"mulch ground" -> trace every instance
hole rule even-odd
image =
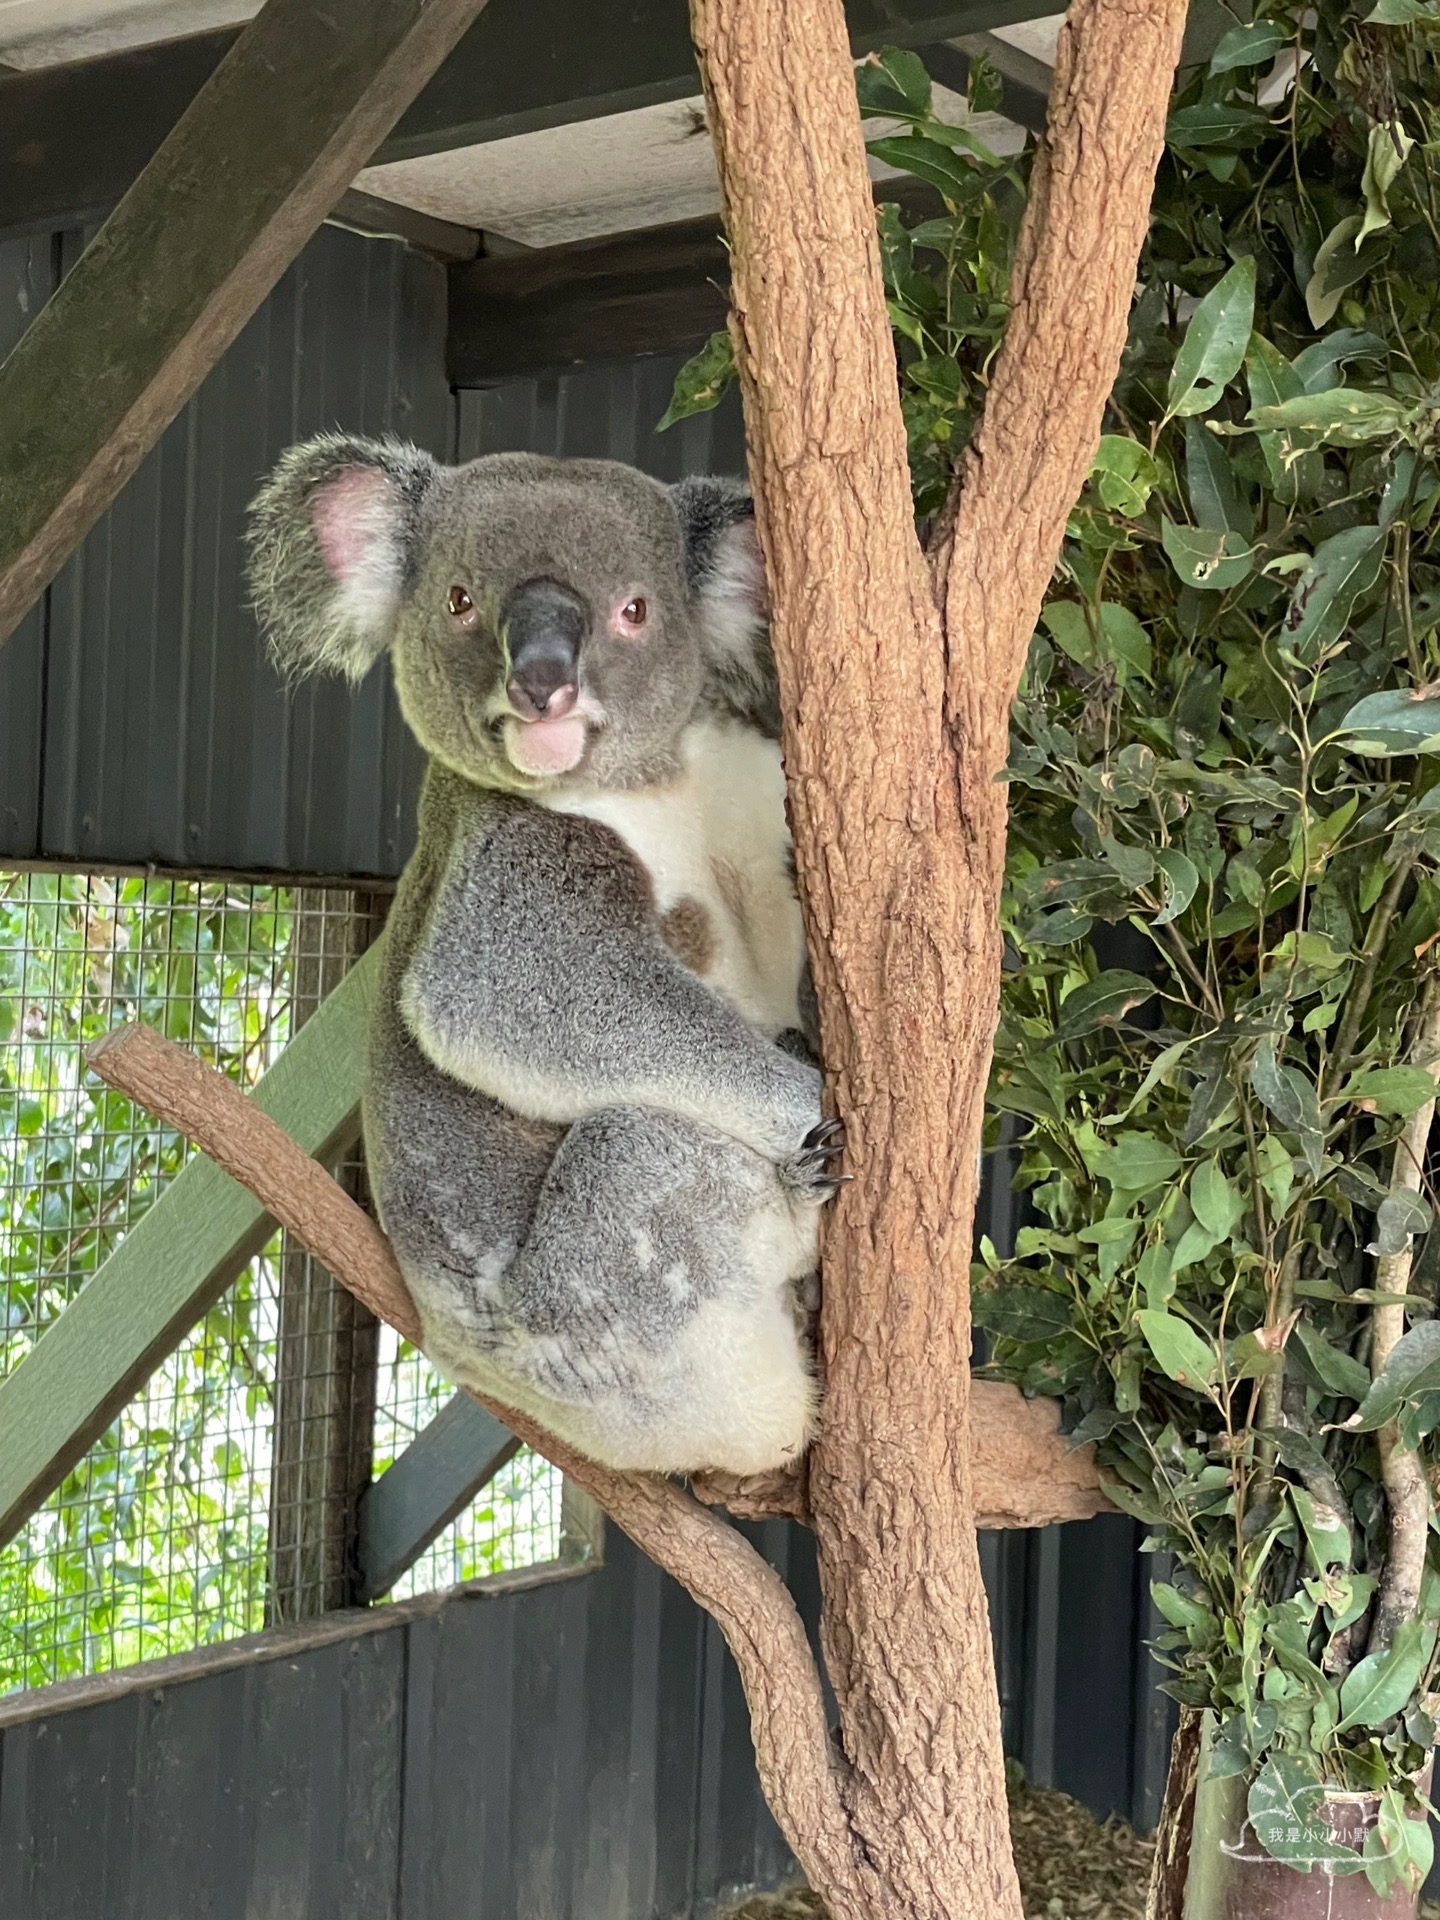
[[[1027,1920],[1143,1920],[1152,1844],[1118,1818],[1099,1823],[1088,1810],[1065,1794],[1022,1785],[1012,1791],[1010,1806],[1012,1838]],[[753,1898],[733,1913],[733,1920],[825,1920],[825,1910],[818,1896],[802,1889],[775,1896]],[[1440,1920],[1440,1902],[1421,1907],[1421,1920]]]

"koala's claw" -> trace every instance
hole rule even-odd
[[[799,1150],[783,1164],[782,1179],[799,1197],[818,1205],[829,1201],[853,1176],[833,1173],[829,1167],[842,1156],[845,1146],[844,1124],[838,1120],[821,1121],[806,1134]]]

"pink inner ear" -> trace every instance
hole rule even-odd
[[[389,481],[375,468],[350,468],[317,489],[311,499],[311,519],[327,569],[336,580],[343,583],[363,566],[375,542],[383,536],[388,515]]]

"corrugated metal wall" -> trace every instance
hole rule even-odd
[[[0,1793],[0,1916],[60,1920],[73,1912],[149,1920],[182,1912],[284,1916],[515,1914],[631,1920],[778,1864],[777,1844],[759,1799],[736,1679],[715,1635],[683,1598],[618,1544],[594,1581],[496,1603],[458,1602],[455,1618],[379,1636],[359,1651],[275,1666],[78,1713],[6,1738]],[[395,245],[325,229],[318,235],[21,630],[0,652],[0,865],[7,859],[393,876],[408,852],[419,766],[381,669],[356,693],[330,682],[286,692],[264,659],[242,596],[239,537],[244,506],[269,463],[291,439],[328,426],[399,433],[452,458],[505,448],[626,458],[669,480],[689,471],[743,471],[743,441],[734,404],[655,437],[678,359],[663,357],[452,395],[443,382],[443,270]],[[1156,1630],[1134,1524],[1117,1516],[1080,1526],[983,1540],[1009,1748],[1035,1778],[1149,1826],[1158,1814],[1171,1717],[1142,1640]],[[9,348],[73,254],[79,237],[0,243],[0,353]],[[377,1887],[398,1874],[392,1905],[334,1904],[370,1848]],[[550,1905],[454,1904],[489,1873],[497,1888],[546,1885]],[[1008,1241],[1008,1188],[991,1182],[987,1226],[999,1245]],[[257,1890],[293,1876],[310,1904],[278,1905]],[[797,1568],[811,1565],[800,1537],[783,1549]],[[494,1831],[507,1818],[519,1824],[509,1852]]]
[[[604,1566],[561,1582],[452,1599],[430,1617],[401,1619],[354,1638],[28,1720],[0,1731],[0,1913],[8,1920],[489,1920],[665,1920],[709,1913],[723,1895],[786,1883],[795,1868],[758,1792],[742,1689],[718,1631],[673,1583],[610,1528]],[[1056,1779],[1103,1811],[1133,1811],[1134,1615],[1133,1551],[1118,1521],[986,1544],[1011,1746],[1052,1760]],[[747,1530],[788,1581],[813,1632],[818,1606],[812,1543],[801,1530],[776,1522]],[[1053,1602],[1037,1616],[1033,1601],[1053,1576]]]
[[[384,666],[354,692],[332,679],[286,689],[267,661],[244,597],[241,538],[245,508],[266,470],[290,442],[325,428],[400,435],[447,459],[506,448],[627,458],[668,479],[699,470],[743,471],[743,442],[734,405],[655,437],[678,360],[647,360],[454,397],[444,380],[445,271],[397,245],[323,228],[0,655],[0,859],[394,877],[409,853],[422,760],[401,721]],[[9,349],[77,250],[82,235],[0,243],[0,356]]]
[[[611,1529],[602,1569],[524,1590],[455,1598],[436,1613],[288,1656],[141,1691],[5,1729],[0,1736],[0,1913],[8,1920],[533,1920],[660,1920],[709,1911],[722,1893],[783,1883],[794,1866],[756,1790],[743,1695],[718,1635],[685,1595]],[[750,1532],[805,1599],[814,1589],[807,1544],[775,1522]]]
[[[455,407],[444,377],[445,271],[401,247],[323,228],[182,413],[15,637],[0,649],[0,858],[390,876],[404,863],[420,761],[381,673],[354,694],[331,680],[287,692],[265,659],[244,597],[240,536],[245,506],[270,463],[294,439],[331,426],[404,435],[446,458],[452,451]],[[7,347],[76,253],[83,235],[0,244],[0,340]]]

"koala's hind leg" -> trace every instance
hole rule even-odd
[[[517,1347],[504,1356],[550,1404],[547,1416],[583,1450],[614,1465],[665,1470],[723,1468],[744,1474],[790,1461],[808,1439],[815,1397],[805,1345],[797,1328],[795,1286],[814,1270],[819,1194],[727,1136],[663,1112],[623,1106],[598,1112],[570,1128],[545,1179],[529,1234],[504,1279],[505,1305]]]

